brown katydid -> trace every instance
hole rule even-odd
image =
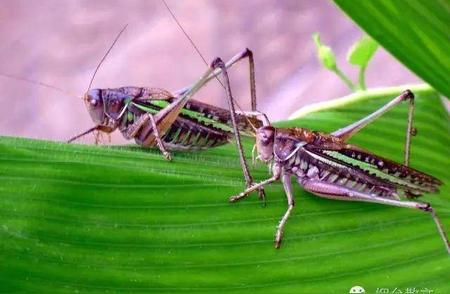
[[[166,144],[171,150],[203,149],[224,144],[228,142],[232,136],[230,131],[215,127],[221,124],[229,124],[230,116],[227,110],[194,100],[188,99],[208,82],[220,74],[220,70],[210,72],[206,77],[195,84],[178,91],[173,94],[161,88],[138,87],[132,86],[108,89],[91,89],[96,74],[106,57],[112,49],[127,26],[125,26],[119,33],[97,66],[91,79],[86,93],[82,97],[95,126],[84,132],[68,140],[68,142],[72,142],[81,137],[94,131],[109,133],[119,129],[126,140],[135,139],[136,143],[144,147],[152,147],[157,146],[167,159],[171,159],[169,152],[165,148]],[[249,62],[250,76],[254,75],[254,67],[253,54],[248,48],[236,55],[227,63],[227,67],[231,67],[240,60],[248,58]],[[239,116],[241,130],[245,131],[250,129],[249,120]],[[252,110],[256,110],[256,96],[253,90],[251,99]],[[182,110],[188,110],[190,115],[182,114]],[[258,121],[254,119],[253,124],[260,125]]]
[[[95,77],[99,69],[127,26],[125,26],[119,33],[95,69],[86,92],[81,98],[84,102],[91,118],[95,125],[84,132],[69,139],[69,143],[95,131],[110,133],[119,129],[126,139],[135,139],[138,144],[143,147],[159,147],[166,158],[170,160],[170,155],[166,150],[165,145],[171,150],[199,150],[222,145],[228,143],[233,137],[230,124],[230,114],[228,110],[192,99],[184,99],[191,96],[208,82],[219,75],[221,70],[212,71],[198,87],[194,84],[172,93],[166,90],[159,88],[129,86],[109,89],[91,89]],[[248,48],[233,56],[227,64],[228,69],[240,61],[247,58],[249,63],[250,81],[254,80],[254,67],[253,54]],[[69,93],[58,87],[41,82],[8,74],[0,73],[0,76],[25,82],[52,89],[77,98],[81,96]],[[238,116],[238,127],[246,133],[252,130],[251,125],[258,126],[262,123],[255,119]],[[250,84],[251,106],[252,110],[256,110],[256,103],[255,84]],[[164,113],[156,118],[157,114],[164,109]],[[167,116],[162,123],[161,115]]]
[[[209,81],[221,74],[221,69],[214,70],[195,84],[178,91],[173,94],[163,89],[142,87],[123,87],[112,89],[90,89],[99,68],[127,26],[125,26],[119,33],[97,66],[92,77],[87,91],[83,98],[90,115],[96,126],[70,139],[71,142],[93,131],[100,131],[109,133],[119,129],[126,140],[134,139],[139,146],[146,147],[152,147],[157,146],[165,157],[170,161],[171,157],[166,147],[171,150],[197,150],[227,144],[233,136],[229,127],[232,118],[227,110],[198,101],[189,98]],[[239,61],[248,58],[249,66],[251,105],[252,111],[256,110],[255,78],[253,53],[247,48],[236,55],[225,65],[227,69]],[[236,124],[238,128],[248,134],[256,126],[260,126],[261,122],[257,119],[238,116]],[[179,22],[167,3],[163,0],[163,3],[180,29],[203,60],[208,65],[205,59],[197,47]],[[252,180],[247,168],[243,170],[249,185]],[[263,197],[263,191],[259,193]]]
[[[85,135],[95,131],[99,132],[110,133],[118,129],[126,139],[135,139],[136,143],[143,147],[158,147],[167,160],[171,160],[170,153],[166,150],[198,150],[222,145],[228,143],[237,131],[230,128],[231,120],[235,119],[233,126],[248,134],[256,127],[261,126],[261,122],[257,119],[243,115],[231,116],[228,110],[190,99],[198,90],[211,80],[222,73],[222,68],[209,68],[196,84],[172,93],[163,89],[131,86],[111,89],[91,89],[95,76],[103,62],[116,43],[127,26],[124,26],[97,66],[91,79],[86,93],[82,98],[95,125],[86,131],[69,139],[68,143],[72,142]],[[254,80],[254,65],[253,54],[249,49],[245,49],[237,54],[226,64],[224,68],[229,68],[241,60],[248,58],[249,64],[251,102],[252,111],[256,111],[256,97]],[[6,77],[16,79],[54,89],[65,93],[65,91],[57,87],[40,82],[5,74],[0,74]],[[253,181],[244,159],[244,155],[241,151],[240,156],[248,186],[252,185]],[[259,193],[260,197],[264,199],[264,191],[260,188]]]
[[[119,129],[126,139],[135,139],[136,143],[143,147],[158,147],[168,160],[171,156],[166,149],[175,150],[194,150],[203,149],[228,143],[232,136],[232,131],[219,125],[230,125],[230,115],[227,110],[195,100],[189,98],[210,80],[220,74],[220,70],[210,72],[194,85],[178,91],[174,94],[160,88],[132,87],[123,87],[112,89],[91,89],[84,95],[83,99],[95,126],[69,140],[69,143],[95,130],[109,133]],[[242,115],[237,118],[239,123],[239,128],[243,131],[251,131],[250,124],[261,125],[259,120],[246,118]],[[252,51],[245,49],[234,57],[227,64],[228,68],[244,58],[249,58],[252,66]],[[256,108],[256,100],[252,100],[252,109]]]
[[[442,183],[439,179],[410,167],[409,163],[411,138],[417,132],[413,127],[414,95],[411,91],[407,90],[379,109],[358,121],[328,134],[298,127],[288,128],[277,128],[272,126],[265,114],[258,112],[245,112],[247,116],[261,117],[263,125],[256,130],[256,140],[255,147],[258,154],[256,158],[270,165],[272,174],[270,178],[253,185],[237,195],[229,197],[229,202],[236,202],[246,197],[252,192],[281,179],[282,180],[288,203],[288,208],[277,226],[274,242],[276,248],[280,248],[284,227],[295,205],[291,181],[292,177],[296,178],[298,184],[308,191],[318,196],[336,200],[359,201],[376,203],[394,206],[417,209],[431,214],[448,253],[450,254],[450,246],[444,227],[430,203],[411,201],[402,201],[401,196],[409,199],[419,197],[426,193],[436,193]],[[349,139],[363,128],[403,101],[409,101],[408,121],[406,133],[406,141],[404,153],[404,163],[400,164],[354,145],[348,143]],[[228,98],[231,115],[235,116],[236,112],[233,106],[233,98],[228,84]],[[225,65],[220,60],[215,62],[223,69]],[[238,144],[239,153],[242,153],[242,146]],[[245,157],[241,162],[246,166]],[[227,77],[225,68],[223,77]]]

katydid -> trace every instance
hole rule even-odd
[[[220,70],[212,71],[195,85],[181,90],[173,94],[163,89],[142,87],[123,87],[112,89],[91,89],[84,95],[83,99],[95,126],[85,132],[70,139],[71,142],[95,130],[109,133],[119,129],[126,139],[135,139],[136,143],[144,147],[157,146],[168,160],[171,156],[166,149],[175,150],[194,150],[203,149],[228,143],[232,136],[230,125],[230,115],[227,110],[195,100],[189,98],[211,79],[220,74]],[[249,119],[240,114],[237,118],[239,128],[246,133],[252,130],[250,124],[260,126],[261,122],[256,119]],[[252,51],[245,49],[230,60],[227,64],[228,68],[243,58],[252,58]],[[252,100],[252,109],[256,108],[256,100]]]
[[[190,98],[202,87],[211,80],[221,74],[222,68],[213,69],[209,68],[197,83],[172,93],[161,88],[138,87],[132,86],[109,89],[90,89],[96,74],[105,59],[114,46],[125,29],[127,25],[121,30],[95,69],[87,91],[82,98],[95,125],[86,131],[69,139],[69,143],[87,134],[97,131],[96,144],[98,132],[110,133],[119,129],[126,140],[134,139],[139,146],[146,147],[158,147],[167,160],[171,160],[170,150],[199,150],[222,145],[230,142],[236,132],[231,126],[231,120],[236,119],[234,126],[240,129],[244,134],[251,135],[254,128],[261,126],[261,122],[257,119],[243,115],[231,116],[228,110],[195,100]],[[224,68],[229,68],[241,60],[247,58],[249,63],[251,105],[252,111],[256,111],[256,97],[254,80],[254,63],[252,51],[246,48],[229,60]],[[49,84],[1,73],[0,75],[5,77],[20,80],[56,90],[67,94],[64,90]],[[252,177],[244,160],[244,155],[242,150],[240,154],[248,187],[253,183]],[[259,192],[260,197],[264,199],[264,192],[261,188]]]
[[[280,248],[285,225],[294,207],[295,203],[291,181],[292,177],[296,178],[298,184],[311,193],[321,197],[339,200],[371,202],[394,206],[416,209],[430,213],[436,225],[448,253],[450,254],[450,246],[446,233],[442,224],[431,204],[409,200],[421,196],[426,193],[436,193],[442,182],[438,179],[430,175],[409,167],[411,137],[417,133],[413,125],[414,95],[411,91],[406,90],[388,103],[361,120],[328,134],[298,127],[288,128],[277,128],[271,125],[265,114],[258,112],[239,113],[248,116],[260,117],[264,125],[256,129],[256,143],[257,159],[271,166],[272,177],[253,185],[237,195],[229,197],[229,202],[236,202],[246,197],[252,192],[281,179],[287,198],[288,208],[276,228],[274,243],[276,248]],[[404,154],[404,163],[400,164],[359,147],[348,143],[348,140],[360,130],[403,101],[409,101],[408,121]],[[230,90],[228,96],[231,116],[236,115]],[[224,76],[227,77],[225,66],[221,60],[214,62],[224,69]],[[238,150],[242,153],[242,146],[238,144]],[[405,197],[409,201],[402,201],[400,197]],[[243,168],[247,166],[243,157]],[[237,130],[236,137],[240,136]]]

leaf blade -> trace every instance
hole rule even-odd
[[[347,59],[351,64],[360,66],[361,67],[366,67],[368,63],[377,50],[378,45],[373,39],[368,36],[364,36],[354,44],[350,49],[347,56]]]
[[[366,291],[375,292],[377,287],[425,286],[444,293],[450,289],[446,282],[448,257],[430,217],[417,211],[364,203],[339,202],[314,197],[295,186],[297,205],[287,225],[283,247],[277,251],[272,248],[274,229],[286,207],[285,197],[280,183],[267,187],[268,205],[263,209],[255,198],[234,204],[227,203],[227,197],[240,191],[243,184],[238,158],[232,145],[200,153],[175,153],[173,162],[167,163],[157,151],[144,151],[138,148],[73,145],[52,142],[0,137],[0,287],[1,291],[90,292],[108,291],[125,292],[244,292],[261,289],[268,293],[295,292],[315,293],[348,291],[355,284],[355,275]],[[440,195],[427,195],[424,200],[432,202],[448,228],[450,211],[447,145],[448,118],[436,92],[422,92],[417,99],[416,122],[419,132],[413,142],[412,166],[446,180]],[[400,160],[406,119],[406,104],[390,112],[356,136],[352,141],[383,156]],[[299,119],[281,124],[308,127],[323,131],[331,131],[365,115],[393,97],[380,95],[364,99],[356,99],[343,106],[334,106],[310,112]],[[266,167],[259,167],[254,174],[258,180],[267,178]],[[252,148],[247,140],[246,151]]]
[[[381,45],[411,70],[447,97],[450,97],[450,78],[448,74],[448,68],[450,68],[450,43],[447,38],[450,27],[448,20],[450,16],[450,6],[447,1],[429,1],[425,4],[419,0],[407,1],[403,0],[395,1],[361,1],[335,0],[336,4]]]

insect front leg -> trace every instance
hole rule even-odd
[[[229,199],[230,202],[236,202],[246,197],[252,192],[258,190],[262,188],[266,185],[270,184],[279,179],[281,175],[281,169],[279,165],[275,164],[274,163],[272,170],[273,176],[270,178],[253,185],[249,187],[245,190],[237,195],[233,196],[232,195]]]
[[[223,77],[225,84],[226,93],[231,116],[232,125],[236,140],[236,144],[240,160],[246,182],[248,188],[253,185],[253,179],[250,173],[243,149],[239,130],[237,126],[236,113],[234,106],[234,103],[232,95],[231,90],[229,79],[226,67],[222,60],[218,58],[213,61],[211,67],[214,69],[218,68],[222,70]],[[259,198],[265,201],[265,194],[263,186],[259,186],[258,189]]]
[[[410,90],[406,90],[400,95],[395,98],[379,109],[360,120],[343,128],[336,131],[331,134],[346,141],[348,140],[363,128],[374,121],[382,115],[403,101],[409,100],[408,119],[405,148],[404,153],[404,165],[407,166],[409,165],[410,152],[411,136],[415,135],[416,131],[413,127],[414,98],[414,94]]]
[[[319,180],[300,180],[299,182],[305,190],[322,197],[339,200],[361,201],[368,202],[377,203],[394,206],[418,209],[430,213],[437,227],[439,233],[444,243],[448,253],[450,254],[450,247],[448,239],[442,224],[434,210],[429,203],[425,203],[410,201],[401,201],[377,196],[355,190]]]
[[[85,135],[90,133],[96,131],[100,130],[100,127],[99,126],[95,126],[82,133],[71,138],[66,142],[69,143],[70,143],[76,140],[81,137],[85,136]]]
[[[295,200],[293,195],[291,179],[291,175],[289,174],[283,174],[282,179],[283,184],[286,195],[288,202],[288,208],[281,220],[277,228],[277,230],[275,236],[275,248],[279,248],[281,244],[284,227],[295,205]]]
[[[95,145],[99,145],[101,143],[105,142],[104,136],[106,136],[106,139],[108,143],[111,143],[111,135],[110,133],[106,133],[99,131],[95,131],[94,134],[94,143]]]

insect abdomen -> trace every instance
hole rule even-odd
[[[226,125],[231,126],[231,115],[229,110],[207,104],[194,99],[187,102],[184,108],[190,111],[196,112],[201,116],[213,120],[217,123]],[[240,131],[249,132],[254,132],[252,127],[258,128],[262,126],[262,122],[254,117],[246,117],[241,114],[236,114],[237,126]],[[174,98],[170,98],[168,102],[173,102]],[[251,124],[248,122],[251,121]]]
[[[203,149],[223,145],[229,142],[230,138],[230,133],[204,125],[200,123],[193,123],[180,116],[169,129],[163,137],[163,140],[166,144],[168,148],[174,150],[178,149],[189,150]]]
[[[285,166],[288,171],[296,175],[299,179],[300,184],[303,180],[314,179],[347,188],[364,193],[367,193],[383,197],[396,197],[396,189],[394,185],[385,182],[380,179],[375,178],[368,175],[363,172],[356,169],[349,169],[337,163],[333,162],[309,152],[308,150],[300,149],[288,161]]]

